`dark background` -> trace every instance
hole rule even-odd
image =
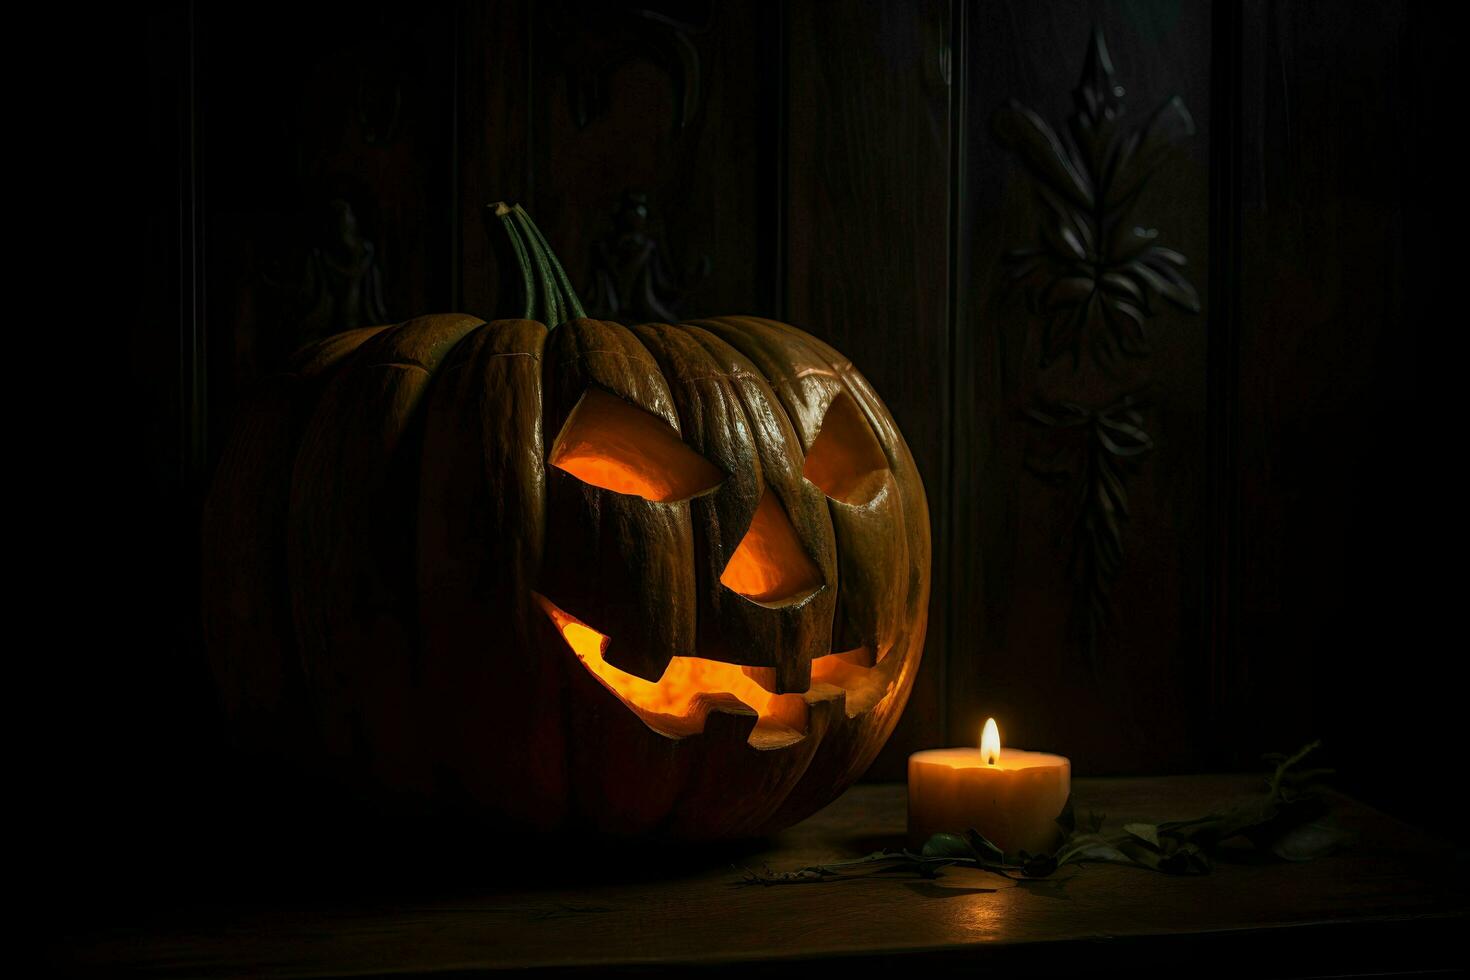
[[[168,866],[207,852],[240,803],[199,640],[197,530],[200,502],[241,394],[299,344],[329,332],[431,311],[498,312],[484,205],[516,200],[534,215],[590,304],[653,320],[647,298],[587,289],[637,193],[665,280],[652,298],[682,317],[749,312],[791,321],[845,351],[873,382],[909,439],[929,493],[935,545],[930,629],[923,668],[903,721],[869,778],[899,779],[909,751],[974,741],[987,714],[999,717],[1008,743],[1069,754],[1079,775],[1146,774],[1257,767],[1260,755],[1322,737],[1342,788],[1408,818],[1443,828],[1445,784],[1430,769],[1455,766],[1453,584],[1462,578],[1448,516],[1457,444],[1454,411],[1429,406],[1421,360],[1443,355],[1453,288],[1439,238],[1453,233],[1447,37],[1428,5],[1330,0],[1218,2],[592,3],[511,1],[449,5],[371,3],[180,5],[121,26],[96,104],[74,114],[121,130],[110,180],[131,181],[126,220],[64,228],[132,277],[112,304],[101,405],[86,430],[105,469],[83,507],[105,527],[81,565],[96,605],[61,604],[69,651],[56,659],[70,689],[56,739],[68,760],[51,795],[78,855]],[[1194,122],[1142,184],[1131,217],[1185,257],[1199,312],[1157,300],[1145,316],[1149,353],[1040,363],[1044,321],[1034,287],[1010,282],[1008,253],[1040,243],[1047,218],[1035,175],[999,137],[995,114],[1013,99],[1064,133],[1097,28],[1106,40],[1125,136],[1176,95]],[[1149,451],[1124,458],[1097,441],[1098,425],[1047,426],[1065,403],[1124,422]],[[1110,490],[1128,509],[1097,537],[1081,532],[1085,494]]]

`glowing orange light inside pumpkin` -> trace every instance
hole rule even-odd
[[[549,463],[588,484],[609,490],[663,502],[682,500],[714,488],[723,480],[723,472],[684,444],[666,421],[600,389],[592,388],[585,393],[566,421],[548,459]]]
[[[806,454],[802,476],[823,490],[826,495],[838,500],[858,504],[869,500],[880,486],[877,478],[887,467],[887,460],[862,412],[847,394],[839,394],[829,406],[817,437]]]
[[[871,678],[874,659],[872,651],[864,646],[853,650],[825,655],[814,659],[812,663],[812,683],[825,683],[844,688],[850,692],[866,685]]]
[[[755,601],[770,602],[792,599],[814,590],[822,584],[821,572],[804,550],[778,499],[768,489],[761,499],[748,530],[729,560],[720,578],[721,584]]]
[[[568,644],[588,669],[628,703],[650,712],[679,717],[688,713],[696,697],[701,694],[729,693],[756,711],[759,725],[799,729],[805,727],[806,706],[799,694],[778,695],[767,691],[744,673],[739,666],[695,657],[673,657],[659,681],[651,682],[622,671],[606,662],[603,655],[610,641],[608,637],[578,621],[548,602],[546,608]]]

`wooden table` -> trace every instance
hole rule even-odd
[[[1468,962],[1458,940],[1468,921],[1463,853],[1457,863],[1448,846],[1346,797],[1334,797],[1334,818],[1360,836],[1350,850],[1306,864],[1222,864],[1210,876],[1180,879],[1122,866],[1065,867],[1054,879],[1020,882],[969,869],[950,869],[934,880],[883,878],[766,887],[742,884],[738,866],[784,870],[900,845],[905,816],[903,785],[859,785],[824,812],[770,842],[673,858],[599,861],[595,852],[568,866],[551,863],[531,880],[499,881],[494,861],[454,887],[412,896],[311,898],[295,892],[230,906],[205,904],[66,936],[52,952],[67,972],[124,972],[158,976],[469,976],[521,968],[557,973],[612,966],[634,973],[702,969],[802,973],[821,962],[901,962],[929,972],[1079,973],[1118,968],[1183,976],[1222,971],[1254,976],[1351,975],[1462,969]],[[1077,808],[1105,812],[1109,828],[1134,820],[1183,818],[1257,790],[1260,780],[1235,775],[1136,779],[1079,779],[1073,788]]]

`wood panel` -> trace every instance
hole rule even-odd
[[[487,222],[486,207],[500,201],[527,204],[532,184],[532,159],[530,154],[532,61],[529,4],[523,2],[461,3],[456,20],[454,137],[450,163],[455,183],[452,309],[491,319],[502,314],[500,271],[494,266],[491,232],[500,230]]]
[[[884,400],[910,444],[928,494],[935,541],[934,580],[925,658],[903,721],[873,769],[874,778],[897,778],[911,750],[939,744],[944,732],[945,578],[944,472],[949,405],[948,220],[950,125],[948,44],[952,13],[947,2],[885,3],[864,8],[862,15],[836,3],[796,2],[789,5],[785,245],[784,318],[830,343],[854,361]]]
[[[1433,467],[1452,416],[1428,409],[1439,390],[1418,360],[1431,350],[1424,332],[1453,318],[1439,236],[1453,228],[1437,212],[1447,177],[1438,134],[1448,94],[1448,43],[1426,12],[1405,4],[1252,2],[1242,8],[1242,139],[1237,420],[1239,566],[1234,579],[1238,632],[1219,694],[1248,749],[1319,734],[1338,747],[1343,780],[1381,803],[1448,827],[1450,818],[1436,792],[1396,761],[1393,743],[1433,744],[1455,714],[1442,637],[1451,635],[1449,583],[1431,570],[1442,561],[1442,524],[1453,507]]]
[[[68,560],[89,569],[107,594],[106,607],[78,622],[77,655],[64,661],[69,684],[85,677],[88,695],[72,707],[78,752],[56,764],[66,775],[67,819],[53,824],[59,849],[101,888],[161,889],[171,867],[216,853],[231,821],[245,823],[258,811],[228,751],[228,736],[202,652],[199,606],[200,501],[241,393],[303,340],[359,322],[448,306],[450,219],[448,206],[453,64],[448,11],[388,6],[265,4],[244,8],[190,3],[128,17],[148,20],[146,45],[127,31],[92,30],[110,48],[86,75],[89,85],[122,89],[147,65],[148,83],[141,102],[114,116],[121,138],[97,138],[107,154],[124,158],[107,179],[138,198],[145,221],[106,220],[130,231],[118,251],[144,271],[119,291],[129,334],[121,371],[106,357],[111,383],[90,389],[92,417],[113,428],[93,440],[119,455],[118,466],[91,463],[89,508],[105,516],[110,537]]]
[[[1204,465],[1206,317],[1191,311],[1186,289],[1171,303],[1128,259],[1140,246],[1098,239],[1081,258],[1063,258],[1065,228],[1154,229],[1156,242],[1188,258],[1179,273],[1208,308],[1209,91],[1210,17],[1205,6],[1077,3],[977,5],[968,34],[965,307],[956,331],[950,611],[953,652],[948,679],[949,739],[974,743],[986,716],[996,716],[1011,744],[1066,751],[1079,772],[1167,771],[1194,764],[1200,691],[1201,500]],[[1078,171],[1088,187],[1105,185],[1104,169],[1086,160],[1076,123],[1091,98],[1094,131],[1111,127],[1120,142],[1133,132],[1154,132],[1159,152],[1152,170],[1136,165],[1113,176],[1120,202],[1088,208],[1070,202],[1058,176]],[[1139,278],[1139,296],[1099,311],[1110,275]],[[1030,121],[1041,120],[1072,149],[1066,165]],[[1131,334],[1132,312],[1141,320],[1147,345],[1119,351],[1114,338]],[[1128,179],[1140,183],[1130,207],[1125,205]]]

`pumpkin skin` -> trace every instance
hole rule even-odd
[[[867,768],[900,717],[921,658],[929,589],[929,526],[924,492],[908,447],[871,387],[843,356],[787,324],[747,316],[632,327],[582,318],[558,324],[442,315],[336,336],[305,350],[247,406],[224,455],[205,513],[204,599],[207,642],[226,708],[245,747],[297,760],[372,806],[500,818],[519,828],[706,839],[774,833],[827,805]],[[660,500],[591,483],[558,461],[626,415],[680,441],[667,452],[697,454],[713,486],[673,486]],[[664,691],[659,678],[708,669],[756,689],[761,713],[729,692],[705,689],[669,712],[618,690]],[[721,579],[751,553],[762,592],[746,594]],[[598,674],[570,640],[581,625],[583,637],[605,636]],[[784,529],[762,549],[741,551],[748,534],[770,521]]]

